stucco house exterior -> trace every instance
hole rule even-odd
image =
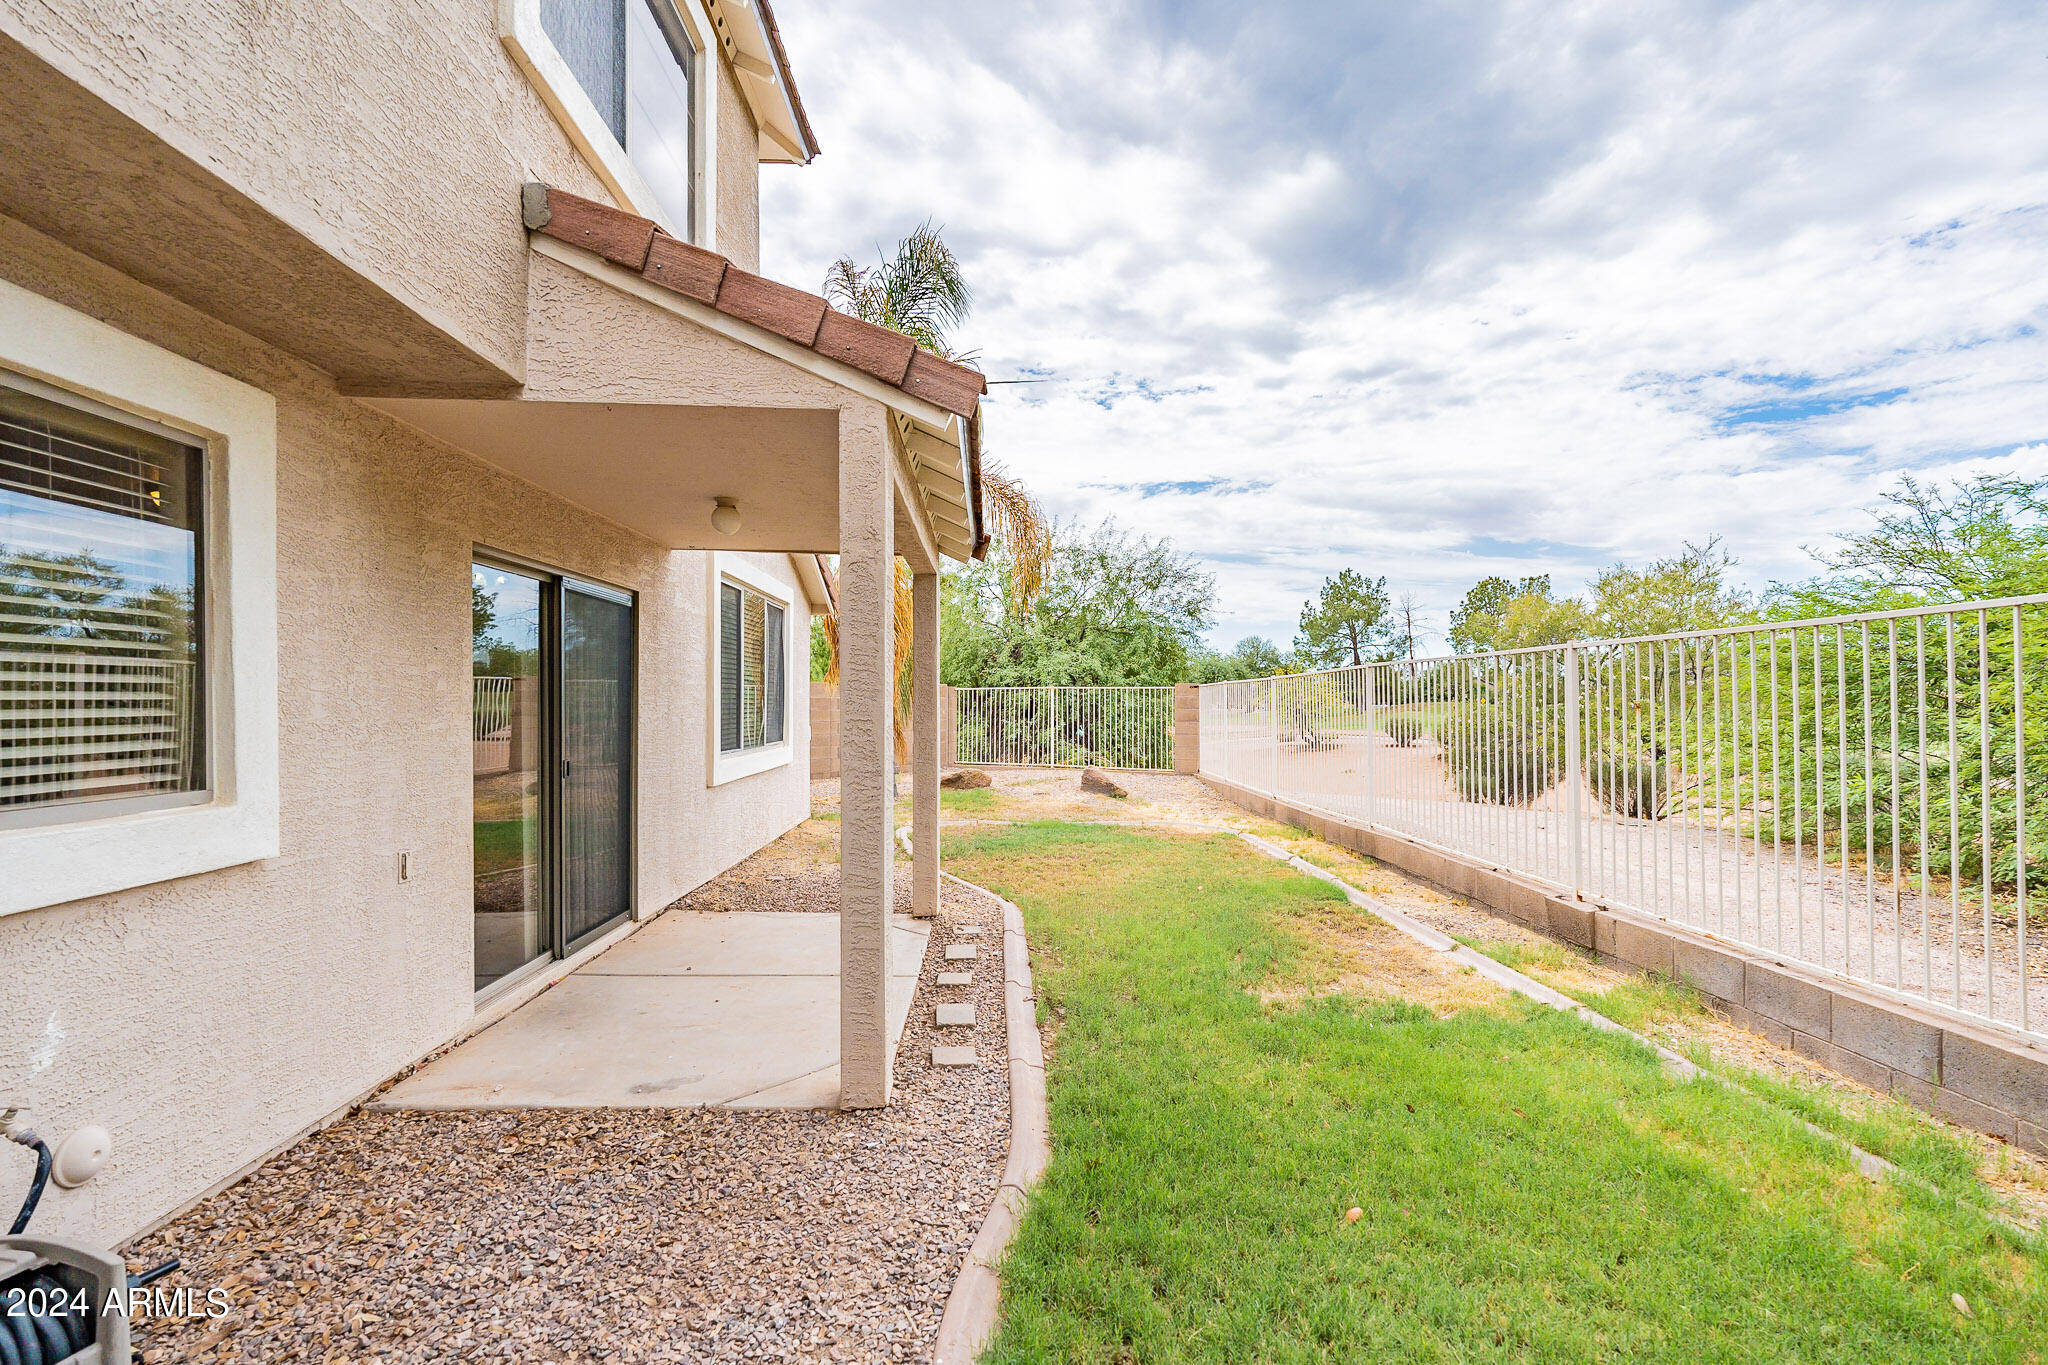
[[[818,556],[839,554],[842,1105],[886,1104],[890,1064],[879,1004],[890,870],[893,559],[912,569],[919,641],[936,641],[939,561],[977,553],[979,376],[758,274],[758,166],[807,161],[818,151],[766,0],[316,0],[255,8],[212,1],[0,0],[0,1077],[0,1105],[27,1104],[51,1140],[90,1124],[112,1135],[106,1172],[44,1200],[39,1230],[114,1242],[221,1186],[424,1055],[485,1023],[808,815],[808,623],[835,589]],[[916,768],[937,774],[937,648],[919,649]],[[918,782],[918,848],[936,846],[936,783]],[[936,855],[912,872],[919,908],[936,906]]]

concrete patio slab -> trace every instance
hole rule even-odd
[[[703,913],[675,910],[501,1020],[426,1066],[372,1102],[372,1108],[399,1110],[727,1106],[743,1108],[820,1108],[838,1105],[838,914],[826,913]],[[901,1040],[931,925],[898,915],[892,918],[888,1004],[891,1047]]]

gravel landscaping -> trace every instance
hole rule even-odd
[[[948,885],[896,1062],[897,1102],[887,1110],[855,1113],[695,1109],[426,1113],[355,1112],[124,1251],[133,1264],[179,1255],[185,1266],[158,1287],[227,1288],[232,1308],[225,1319],[139,1320],[135,1337],[143,1361],[902,1361],[928,1359],[948,1292],[995,1193],[1006,1155],[1008,1108],[1000,908],[990,898]],[[728,910],[832,909],[821,888],[837,881],[815,821],[695,896]],[[938,986],[948,943],[981,945],[972,986]],[[932,1046],[974,1046],[976,1066],[932,1068]],[[972,1027],[936,1028],[934,1005],[972,1002]]]

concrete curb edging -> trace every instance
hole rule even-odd
[[[949,872],[941,872],[946,880],[994,899],[1004,909],[1003,955],[1007,1037],[1007,1062],[1011,1092],[1009,1152],[999,1188],[948,1297],[933,1352],[934,1365],[970,1365],[995,1329],[1001,1288],[996,1268],[1021,1219],[1027,1195],[1039,1180],[1050,1158],[1049,1124],[1042,1043],[1036,1021],[1031,972],[1021,910],[1014,903]]]
[[[1892,1093],[1937,1116],[2048,1156],[2048,1048],[2018,1039],[1984,1025],[1891,998],[1770,953],[1606,903],[1580,900],[1522,874],[1314,807],[1280,800],[1203,773],[1198,779],[1226,801],[1259,816],[1302,827],[1319,838],[1465,896],[1481,908],[1622,965],[1683,979],[1728,1020],[1878,1091]]]

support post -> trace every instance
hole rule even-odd
[[[912,726],[913,736],[912,914],[924,919],[937,916],[940,890],[940,711],[939,574],[915,573],[912,580],[913,596],[912,662],[913,672]]]
[[[894,497],[890,446],[881,411],[849,408],[839,414],[839,518],[840,540],[838,634],[840,665],[840,1107],[879,1108],[890,1101],[892,1057],[888,1043],[887,940],[893,895]]]
[[[1571,888],[1575,897],[1584,898],[1584,855],[1586,839],[1583,821],[1581,789],[1583,785],[1580,725],[1580,673],[1578,647],[1568,644],[1564,648],[1564,721],[1566,810],[1571,842],[1570,851]]]

